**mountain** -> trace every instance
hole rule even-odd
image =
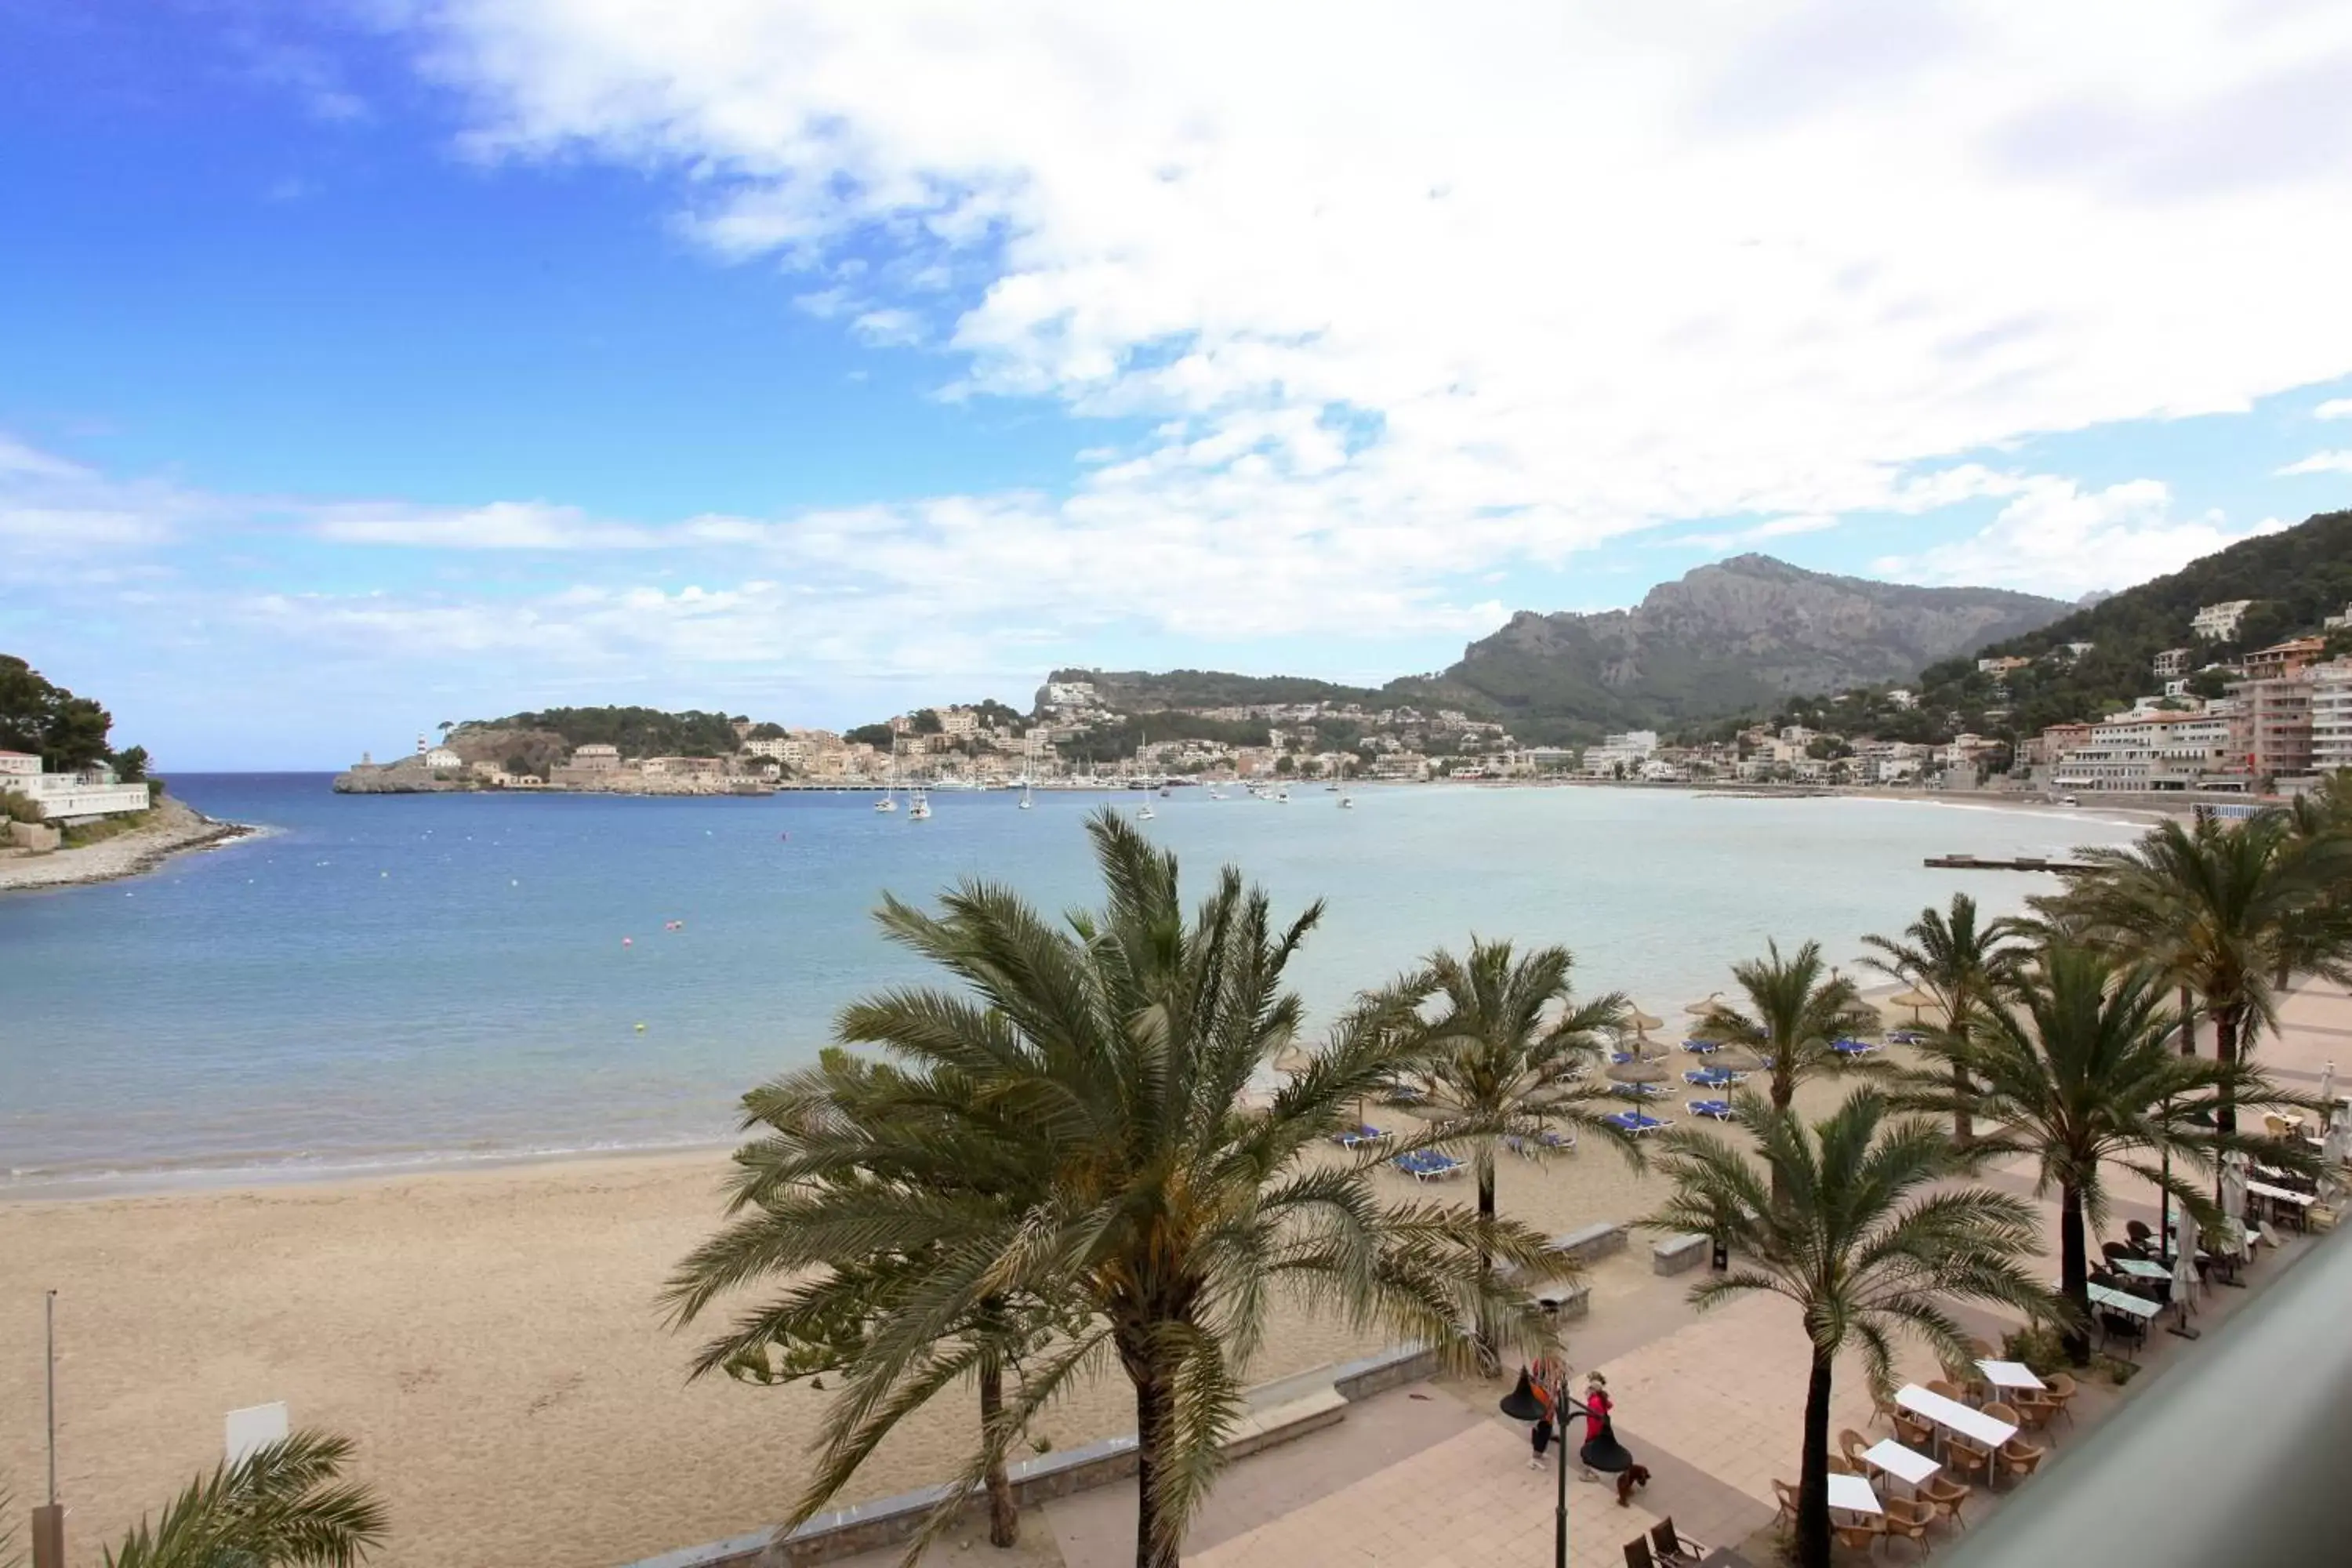
[[[1432,695],[1499,711],[1523,741],[1584,739],[1607,729],[1674,728],[1768,709],[1789,694],[1914,679],[1928,666],[1988,643],[2015,637],[2065,617],[2074,607],[2055,599],[1995,589],[1917,587],[1808,572],[1765,555],[1748,554],[1709,564],[1654,588],[1633,609],[1591,614],[1521,612],[1497,632],[1468,647],[1462,659],[1436,679]]]
[[[1244,675],[1228,672],[1181,668],[1164,672],[1113,671],[1074,668],[1054,670],[1048,677],[1048,683],[1090,682],[1106,706],[1119,712],[1142,713],[1174,708],[1195,709],[1318,702],[1358,703],[1374,707],[1393,705],[1398,699],[1377,690],[1300,677]],[[1036,700],[1042,708],[1045,693],[1040,689]]]

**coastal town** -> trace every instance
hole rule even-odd
[[[629,754],[611,742],[577,744],[541,772],[513,757],[514,731],[496,726],[454,725],[437,743],[420,734],[414,754],[379,764],[370,757],[338,778],[337,789],[355,793],[486,789],[672,795],[765,793],[783,789],[1117,788],[1297,781],[1485,784],[1559,783],[1882,788],[2077,796],[2296,794],[2352,763],[2352,658],[2340,649],[2352,605],[2315,631],[2221,659],[2201,657],[2199,646],[2230,643],[2252,605],[2242,600],[2202,606],[2184,629],[2189,640],[2148,661],[2147,691],[2116,710],[2021,734],[2001,730],[2010,679],[2039,664],[2066,665],[2090,654],[2090,642],[2064,643],[2039,658],[1991,655],[1974,661],[1988,700],[1978,714],[1987,732],[1964,727],[1968,713],[1920,714],[1921,691],[1903,685],[1841,694],[1807,705],[1808,721],[1744,723],[1710,737],[1626,730],[1582,745],[1525,743],[1503,722],[1461,710],[1324,700],[1119,709],[1094,680],[1049,679],[1026,716],[997,703],[919,709],[846,732],[735,717],[725,721],[736,744],[695,754]],[[1873,731],[1871,714],[1923,717],[1940,739],[1892,739]],[[1121,755],[1099,757],[1101,736],[1133,731],[1138,738]]]

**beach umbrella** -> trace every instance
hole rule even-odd
[[[1705,1016],[1714,1010],[1721,994],[1720,991],[1711,994],[1704,1000],[1691,1004],[1683,1010],[1685,1015],[1696,1016]]]
[[[2243,1217],[2248,1196],[2247,1186],[2246,1156],[2235,1150],[2223,1155],[2221,1180],[2221,1205],[2225,1217],[2231,1224],[2230,1238],[2235,1247],[2237,1257],[2242,1260],[2252,1256]]]
[[[1915,1026],[1920,1023],[1920,1010],[1927,1006],[1937,1005],[1937,998],[1915,988],[1896,994],[1889,999],[1891,1004],[1909,1008],[1913,1013]]]
[[[1637,1037],[1645,1039],[1647,1030],[1662,1026],[1663,1020],[1636,1007],[1629,1008],[1627,1019],[1637,1030]]]
[[[1275,1054],[1270,1064],[1275,1071],[1294,1077],[1307,1070],[1313,1060],[1311,1054],[1295,1041],[1285,1046]]]
[[[1651,1084],[1664,1081],[1669,1076],[1667,1070],[1654,1062],[1637,1057],[1621,1064],[1612,1064],[1607,1070],[1606,1076],[1615,1082],[1632,1084]]]
[[[2195,1263],[2197,1242],[2195,1223],[2185,1205],[2175,1205],[2173,1215],[2173,1248],[2174,1256],[2172,1297],[2185,1316],[2191,1292],[2199,1282]]]

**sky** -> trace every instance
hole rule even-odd
[[[449,721],[567,703],[639,702],[838,727],[918,704],[1028,696],[1054,666],[1217,668],[1370,681],[1443,667],[1516,610],[1608,609],[1707,562],[1757,550],[1823,572],[2075,595],[2119,588],[2352,499],[2352,11],[2338,0],[1721,3],[1185,4],[826,0],[0,0],[0,647],[107,706],[165,770],[336,767]]]

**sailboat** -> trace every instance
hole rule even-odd
[[[910,791],[909,820],[928,820],[933,815],[925,792],[919,785]]]
[[[1340,809],[1353,809],[1355,804],[1351,796],[1348,792],[1343,782],[1339,787],[1340,792],[1338,804]]]
[[[1032,809],[1031,786],[1029,779],[1024,775],[1022,784],[1022,794],[1018,809],[1026,810]]]
[[[1148,802],[1139,808],[1137,815],[1138,820],[1144,821],[1154,820],[1155,815]]]
[[[874,804],[873,810],[878,813],[891,813],[897,811],[898,807],[895,798],[895,777],[886,783],[886,792],[884,797]]]

